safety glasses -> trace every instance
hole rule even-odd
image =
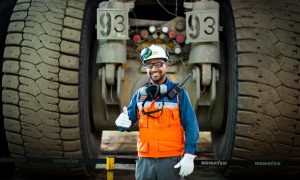
[[[159,68],[163,66],[165,63],[164,61],[158,61],[160,62],[150,63],[146,63],[145,66],[147,69],[152,69],[154,65],[155,68]]]

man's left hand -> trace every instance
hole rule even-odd
[[[197,156],[190,154],[188,154],[186,153],[179,163],[177,163],[174,167],[174,168],[178,168],[181,167],[180,170],[179,175],[183,176],[187,176],[193,172],[194,168],[194,158]]]

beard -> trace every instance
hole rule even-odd
[[[151,82],[158,83],[159,82],[164,78],[165,74],[164,74],[160,71],[154,71],[156,72],[151,72],[149,73],[150,79],[153,81]]]

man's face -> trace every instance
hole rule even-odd
[[[151,59],[146,62],[146,65],[147,73],[150,78],[153,82],[158,84],[159,83],[163,83],[163,80],[164,82],[166,76],[167,66],[166,62],[161,58],[154,58],[156,59]]]

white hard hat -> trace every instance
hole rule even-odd
[[[151,59],[158,58],[162,58],[166,60],[164,61],[168,61],[169,57],[169,55],[167,51],[166,51],[161,47],[157,45],[152,45],[149,47],[145,48],[141,51],[140,58],[143,64],[148,60]]]

